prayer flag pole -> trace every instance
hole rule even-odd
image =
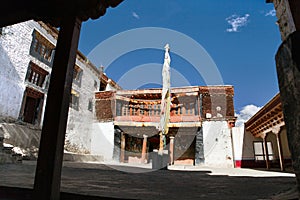
[[[170,97],[170,63],[171,61],[169,53],[170,49],[169,44],[166,44],[164,48],[165,48],[165,54],[163,67],[162,72],[162,77],[163,83],[161,104],[160,119],[159,130],[160,138],[160,142],[158,154],[163,156],[163,151],[166,144],[166,140],[165,136],[168,132],[169,130],[168,125],[170,118],[170,102],[171,104]]]

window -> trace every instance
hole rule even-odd
[[[93,110],[93,100],[91,99],[89,99],[88,106],[88,110],[92,112]]]
[[[177,105],[176,104],[175,113],[177,115],[179,115],[180,111],[180,107]]]
[[[98,84],[96,80],[94,80],[94,88],[97,89],[98,88]]]
[[[190,103],[189,110],[190,108],[190,114],[193,115],[195,114],[195,103]]]
[[[121,102],[117,102],[116,105],[116,116],[121,116],[122,112],[121,110],[122,108]]]
[[[140,115],[144,115],[145,113],[144,107],[145,107],[143,104],[139,106],[140,108],[140,112],[139,113]]]
[[[189,106],[188,108],[189,104],[185,104],[185,114],[188,115],[189,113]]]
[[[181,115],[183,114],[183,107],[182,106],[178,106],[180,116]]]
[[[133,116],[137,115],[137,106],[136,105],[132,105],[132,114]]]
[[[255,159],[256,161],[260,161],[265,160],[265,156],[266,156],[264,151],[263,142],[258,141],[254,141],[256,142],[253,142],[254,148],[254,153]],[[271,142],[267,142],[267,146],[269,158],[269,160],[274,160],[274,153],[273,151],[272,144]]]
[[[154,115],[160,115],[160,109],[161,105],[157,104],[155,104],[153,109],[154,111]]]
[[[104,83],[106,82],[101,80],[100,85],[99,91],[105,91],[106,89],[107,83]]]
[[[152,111],[153,111],[152,105],[150,104],[148,104],[148,115],[151,116],[153,115]]]
[[[156,116],[156,104],[155,104],[153,105],[152,106],[152,110],[154,111],[152,111],[154,116],[155,114]]]
[[[185,106],[185,114],[188,115],[194,115],[195,113],[195,103],[187,103],[183,106]]]
[[[45,88],[44,84],[46,77],[48,74],[48,72],[35,64],[31,62],[29,65],[26,77],[26,81],[37,86],[41,88]]]
[[[43,62],[48,65],[52,65],[52,56],[55,46],[51,43],[44,37],[39,33],[36,31],[34,31],[33,34],[33,38],[30,50],[30,54],[42,62]]]
[[[76,91],[72,89],[71,93],[70,102],[70,107],[78,111],[79,109],[79,95]]]
[[[81,85],[81,83],[83,71],[81,68],[76,65],[75,64],[73,75],[73,83],[74,83],[80,87]]]
[[[129,111],[128,104],[123,104],[122,107],[122,116],[129,116],[130,115]]]

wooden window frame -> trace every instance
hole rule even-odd
[[[81,87],[82,78],[83,74],[83,71],[79,66],[75,65],[73,71],[74,69],[73,76],[73,83],[80,87]]]
[[[35,30],[34,29],[32,36],[33,36],[31,45],[30,50],[30,55],[36,58],[40,61],[51,67],[52,65],[54,52],[55,46],[37,31]]]
[[[78,92],[72,89],[71,93],[70,102],[69,106],[74,109],[78,111],[79,111],[79,98],[80,96]]]
[[[44,83],[47,81],[47,77],[49,74],[49,72],[48,72],[37,65],[31,62],[30,61],[28,68],[27,73],[25,78],[26,82],[34,85],[42,89],[45,89],[46,84]]]

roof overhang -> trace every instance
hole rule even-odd
[[[280,127],[284,125],[284,119],[281,102],[280,95],[281,94],[278,94],[271,100],[262,108],[252,117],[245,123],[245,128],[246,130],[251,132],[253,136],[258,137],[260,137],[265,134],[272,131],[274,127],[279,126]]]
[[[67,17],[72,16],[77,16],[81,21],[85,21],[89,19],[96,19],[105,14],[108,7],[115,7],[124,0],[25,0],[11,0],[5,2],[1,4],[0,21],[0,27],[2,27],[25,21],[32,19],[39,21],[43,21],[52,25],[52,26],[59,27],[61,24],[61,20]]]

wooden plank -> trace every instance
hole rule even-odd
[[[41,199],[45,200],[52,199],[59,199],[60,193],[61,171],[62,167],[64,144],[69,106],[69,102],[71,91],[73,76],[73,70],[75,63],[81,25],[81,21],[77,19],[74,15],[73,17],[67,17],[63,19],[58,39],[53,65],[45,112],[41,138],[34,185],[34,195],[35,199]]]

